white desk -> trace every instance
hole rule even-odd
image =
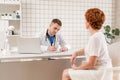
[[[67,51],[69,52],[57,53],[46,53],[48,52],[41,54],[21,54],[17,53],[7,54],[9,53],[4,54],[0,54],[0,80],[61,80],[62,72],[64,69],[69,68],[70,68],[70,61],[67,57],[70,57],[71,55],[74,51]],[[78,59],[78,64],[80,64],[82,59],[84,59],[84,56],[79,56],[82,57]],[[56,58],[56,57],[60,59],[58,59],[52,60],[48,60],[48,58]],[[60,58],[63,58],[64,57],[66,58],[62,59]],[[43,59],[46,58],[46,60]],[[6,62],[8,63],[5,63]]]
[[[54,53],[45,52],[41,54],[24,54],[16,53],[12,53],[0,54],[0,62],[4,62],[17,61],[28,61],[37,60],[41,60],[51,58],[55,58],[55,57],[59,58],[64,57],[70,57],[74,51],[68,51],[66,52],[56,53],[52,52]],[[80,56],[82,58],[85,56]]]

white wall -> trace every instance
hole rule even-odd
[[[120,0],[116,0],[115,7],[115,27],[119,28],[120,30]]]
[[[120,30],[120,0],[115,0],[115,22],[113,23],[115,23],[113,27],[115,28],[119,28]],[[120,36],[117,36],[115,41],[120,41]]]

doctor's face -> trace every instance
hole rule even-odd
[[[61,26],[56,23],[51,23],[49,28],[51,36],[52,35],[54,35],[60,30]]]

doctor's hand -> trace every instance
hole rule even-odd
[[[48,46],[48,49],[46,50],[51,51],[56,51],[58,49],[54,46]]]
[[[63,48],[60,48],[60,52],[63,52],[68,50],[69,49],[65,47],[61,47]]]

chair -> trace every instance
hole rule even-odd
[[[117,43],[114,43],[108,46],[109,54],[112,60],[112,63],[113,67],[111,68],[106,69],[107,71],[112,70],[113,72],[113,80],[120,80],[119,76],[120,78],[119,74],[120,76],[120,57],[119,59],[120,55],[120,42],[115,42]],[[105,77],[105,76],[104,75],[104,77]]]
[[[112,61],[112,63],[113,67],[111,68],[106,68],[102,70],[104,70],[103,75],[101,79],[97,79],[100,80],[120,80],[120,57],[119,59],[120,55],[120,51],[119,53],[120,49],[120,42],[115,42],[117,43],[114,43],[108,46],[109,54]]]

